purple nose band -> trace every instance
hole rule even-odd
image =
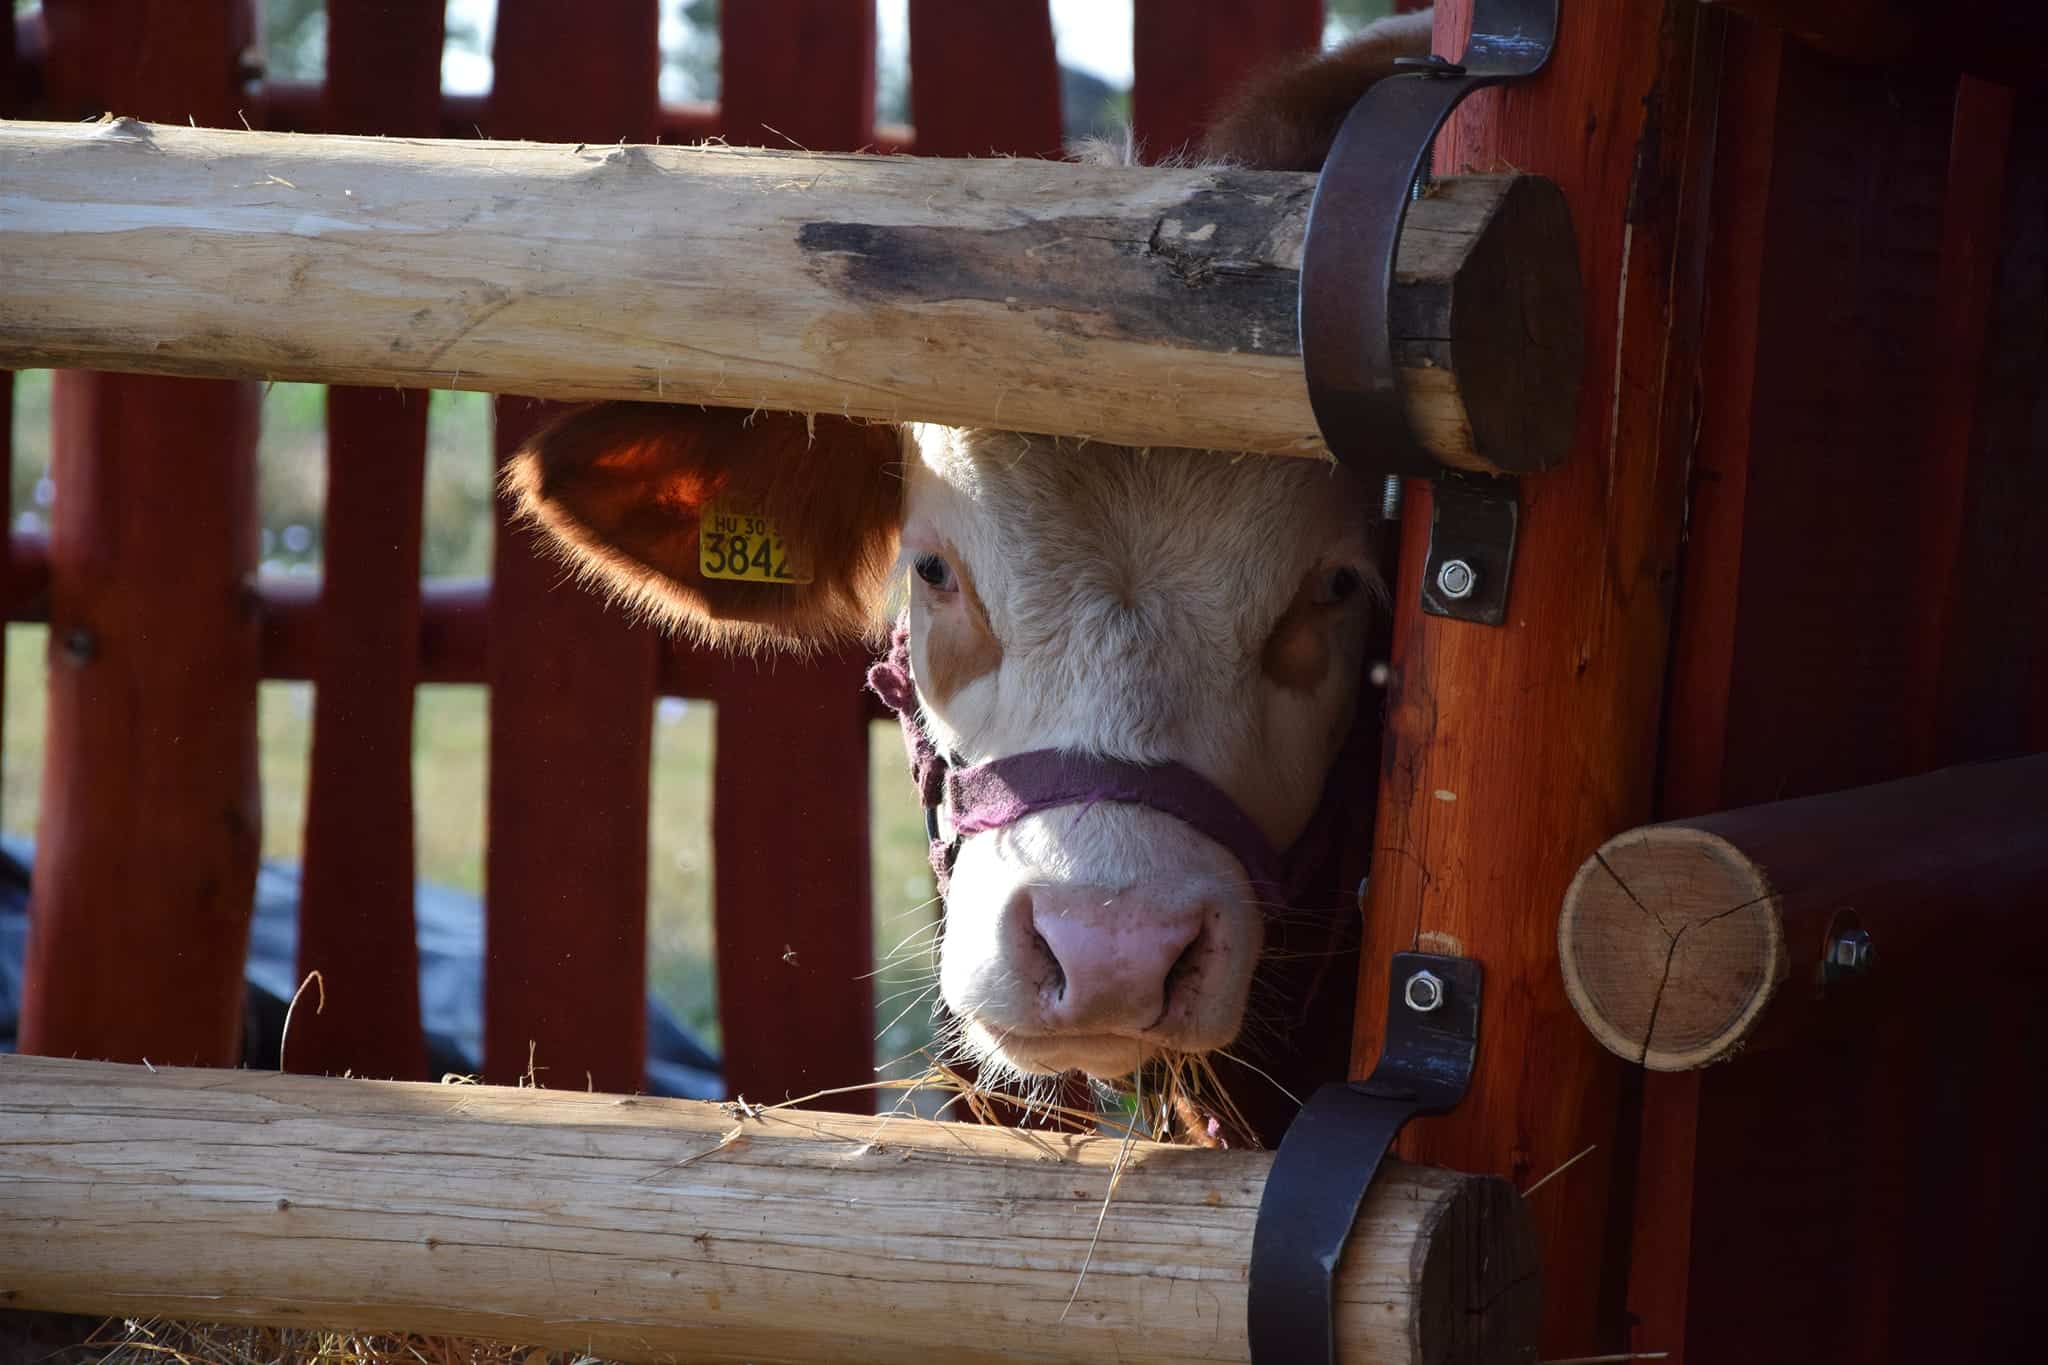
[[[1316,860],[1307,846],[1321,841],[1305,836],[1286,856],[1277,851],[1240,805],[1209,780],[1180,762],[1150,765],[1047,749],[1034,750],[956,769],[935,748],[922,722],[909,660],[908,620],[895,627],[888,656],[871,667],[867,683],[899,717],[912,774],[926,810],[931,862],[943,897],[961,842],[969,835],[1002,828],[1030,815],[1067,806],[1085,807],[1104,802],[1140,805],[1173,817],[1222,847],[1241,863],[1256,895],[1265,900],[1286,901],[1299,889],[1292,884]],[[936,815],[942,805],[951,810],[954,838],[942,838]],[[1319,810],[1310,832],[1327,823]]]

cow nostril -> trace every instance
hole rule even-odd
[[[1041,933],[1034,931],[1032,935],[1032,943],[1050,972],[1049,989],[1055,999],[1063,998],[1067,984],[1066,973],[1057,956]]]

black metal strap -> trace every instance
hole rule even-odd
[[[1456,64],[1437,58],[1408,63],[1418,74],[1391,77],[1372,84],[1343,122],[1323,168],[1308,219],[1299,287],[1298,329],[1311,407],[1329,449],[1347,466],[1377,473],[1436,474],[1442,467],[1418,445],[1408,424],[1394,365],[1389,309],[1395,260],[1410,193],[1438,130],[1457,103],[1476,90],[1533,75],[1547,62],[1556,36],[1556,0],[1473,0],[1473,27],[1464,57]]]
[[[1248,1328],[1253,1365],[1334,1365],[1336,1357],[1333,1317],[1333,1275],[1345,1241],[1382,1159],[1402,1125],[1416,1113],[1441,1113],[1456,1105],[1466,1092],[1476,1051],[1482,972],[1476,960],[1404,952],[1393,957],[1383,1055],[1366,1081],[1322,1086],[1297,1116],[1279,1148],[1262,1197],[1254,1234],[1249,1283]]]

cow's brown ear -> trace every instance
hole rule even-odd
[[[564,558],[604,590],[676,628],[720,646],[806,648],[874,633],[896,552],[902,488],[902,431],[894,425],[664,404],[606,403],[570,412],[532,438],[508,464],[503,485]]]
[[[1259,74],[1236,93],[1207,131],[1200,147],[1201,158],[1261,169],[1319,171],[1344,117],[1372,83],[1395,73],[1397,58],[1426,56],[1430,50],[1433,12],[1426,11],[1388,17],[1370,24],[1344,46],[1324,54],[1293,59]]]

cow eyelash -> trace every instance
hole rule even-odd
[[[935,591],[949,593],[957,591],[958,587],[953,571],[942,557],[930,553],[917,555],[913,562],[913,568],[918,578]]]

